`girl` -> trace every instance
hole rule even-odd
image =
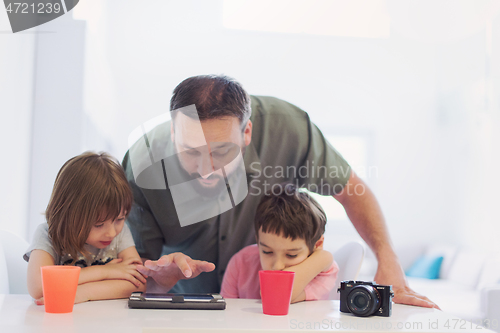
[[[134,291],[146,291],[146,278],[136,270],[136,265],[142,263],[134,244],[130,230],[124,221],[130,211],[133,199],[132,193],[122,167],[115,159],[105,153],[86,152],[67,161],[57,175],[51,197],[45,214],[47,222],[38,226],[31,244],[24,257],[28,264],[28,291],[38,304],[43,304],[43,297],[40,267],[50,265],[76,265],[82,267],[80,274],[75,303],[79,303],[91,300],[126,298]]]

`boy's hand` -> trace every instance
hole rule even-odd
[[[105,279],[115,279],[128,280],[137,287],[139,287],[146,283],[146,278],[137,270],[136,265],[140,263],[140,260],[136,258],[130,258],[125,260],[121,259],[115,259],[102,267],[105,269]]]
[[[295,272],[295,277],[292,292],[291,303],[295,303],[306,299],[305,290],[306,286],[320,273],[329,269],[333,261],[333,257],[331,253],[318,247],[312,253],[312,254],[299,264],[285,268],[284,271],[291,271]]]

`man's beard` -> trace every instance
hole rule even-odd
[[[227,179],[224,178],[224,174],[228,179],[231,175],[226,169],[222,167],[214,171],[209,177],[203,178],[198,172],[190,173],[188,174],[186,170],[183,168],[182,163],[178,163],[184,173],[185,172],[189,175],[190,183],[195,191],[202,196],[208,198],[215,198],[221,195],[227,193]],[[214,180],[214,184],[203,184],[201,180]],[[244,156],[247,147],[239,147],[243,156]],[[223,172],[221,169],[223,168]]]
[[[220,173],[220,169],[206,178],[202,178],[198,172],[190,174],[190,177],[195,180],[191,182],[195,191],[199,194],[205,197],[209,198],[213,198],[217,197],[222,193],[226,193],[226,182],[224,178]],[[215,180],[214,184],[206,185],[201,182],[202,179],[209,180]]]

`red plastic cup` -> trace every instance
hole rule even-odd
[[[259,271],[259,277],[260,283],[263,313],[269,315],[286,315],[288,314],[292,293],[293,284],[295,273],[296,272],[263,270],[264,271]]]
[[[42,284],[44,301],[45,308],[45,312],[50,313],[69,313],[73,311],[73,307],[75,300],[79,276],[81,268],[77,266],[45,266],[41,267]]]

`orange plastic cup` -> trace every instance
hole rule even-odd
[[[259,271],[259,277],[260,283],[263,313],[269,315],[287,315],[291,299],[295,272],[285,271],[277,271],[265,270],[263,271]]]
[[[73,311],[73,307],[75,300],[79,277],[81,268],[77,266],[41,266],[42,285],[45,308],[45,312],[50,313],[69,313]]]

